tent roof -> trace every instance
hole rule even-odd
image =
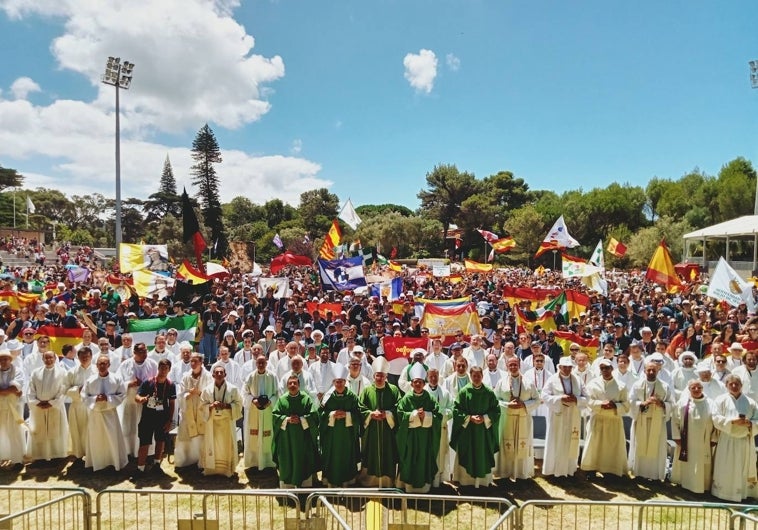
[[[753,236],[758,234],[758,215],[748,215],[727,221],[698,230],[683,235],[683,239],[723,238],[734,236]]]

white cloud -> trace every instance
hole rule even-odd
[[[404,76],[415,90],[419,92],[424,92],[428,94],[432,91],[437,73],[437,65],[438,61],[434,52],[426,49],[421,49],[418,54],[408,53],[403,60],[405,71]]]
[[[0,0],[0,7],[12,18],[39,15],[63,18],[64,32],[52,42],[51,51],[61,67],[84,75],[99,91],[95,104],[108,109],[113,105],[113,89],[100,81],[108,56],[115,55],[135,63],[131,90],[121,99],[125,113],[139,111],[139,119],[131,122],[132,127],[154,131],[172,131],[193,130],[208,121],[228,128],[236,128],[258,120],[271,107],[263,97],[265,85],[284,77],[284,63],[280,56],[266,57],[252,53],[255,41],[231,15],[237,1],[173,0],[123,0],[111,2],[93,2],[89,0],[68,0],[64,2],[29,0]]]
[[[93,101],[61,99],[46,105],[34,105],[23,97],[40,88],[30,79],[19,76],[8,94],[0,93],[0,159],[26,176],[26,187],[54,187],[69,195],[98,192],[114,197],[114,88],[99,82],[108,56],[122,54],[122,59],[136,63],[131,89],[121,94],[121,158],[122,196],[143,198],[155,192],[167,152],[170,156],[178,186],[192,189],[188,170],[192,164],[190,149],[152,140],[159,133],[194,133],[207,121],[217,133],[220,128],[237,129],[257,120],[271,108],[265,97],[274,93],[266,84],[284,77],[284,64],[280,56],[266,57],[253,54],[254,38],[231,16],[238,0],[116,0],[107,3],[88,0],[0,0],[0,10],[13,20],[39,16],[58,17],[63,23],[61,35],[53,40],[50,48],[60,67],[83,75],[98,91]],[[296,205],[303,190],[330,186],[332,182],[319,178],[320,164],[295,156],[262,155],[224,149],[221,144],[223,162],[217,166],[222,202],[242,194],[260,203],[275,197]],[[292,155],[299,153],[299,144],[293,143]]]
[[[293,155],[297,155],[298,154],[302,151],[302,147],[303,143],[301,139],[294,139],[290,151]]]
[[[40,86],[29,77],[20,77],[13,82],[10,88],[11,92],[16,99],[26,99],[29,93],[41,91]]]
[[[452,53],[448,53],[446,56],[446,62],[447,66],[451,71],[456,72],[460,69],[460,65],[461,63],[459,58]]]

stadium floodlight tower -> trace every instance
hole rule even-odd
[[[121,192],[120,157],[120,100],[119,95],[120,89],[128,90],[131,83],[134,64],[126,60],[122,62],[120,58],[110,56],[107,61],[105,73],[102,77],[102,82],[115,87],[115,185],[116,189],[115,200],[115,236],[116,256],[117,262],[120,257],[120,245],[122,241]]]

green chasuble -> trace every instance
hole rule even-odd
[[[362,436],[362,469],[366,469],[368,475],[378,477],[384,476],[395,477],[398,460],[398,454],[395,433],[397,426],[396,410],[397,404],[400,399],[400,390],[394,385],[387,383],[380,389],[373,385],[366,387],[361,394],[359,401],[364,429]],[[370,413],[375,410],[382,410],[392,413],[394,420],[391,427],[387,419],[379,421],[370,418]]]
[[[318,414],[314,410],[313,402],[308,394],[301,392],[293,397],[288,392],[278,399],[273,409],[273,425],[274,429],[272,445],[273,458],[278,468],[280,480],[286,484],[299,485],[315,473],[318,465],[318,448],[317,444],[318,428]],[[295,414],[301,418],[301,423],[287,423],[288,417]],[[304,418],[307,422],[308,428],[304,430],[302,422]]]
[[[360,460],[359,437],[362,421],[357,396],[347,387],[342,395],[332,392],[319,410],[320,417],[319,422],[322,463],[322,477],[331,485],[338,487],[354,479],[357,473],[357,465]],[[351,426],[347,426],[347,418],[339,419],[334,419],[332,413],[339,410],[350,413]]]
[[[415,488],[421,488],[431,483],[438,470],[437,463],[437,456],[439,449],[442,417],[435,399],[424,389],[421,394],[415,394],[412,390],[398,402],[398,424],[397,442],[399,454],[399,477],[401,481]],[[432,419],[431,426],[424,428],[416,417],[413,422],[416,426],[410,428],[412,413],[422,408]]]
[[[453,425],[451,434],[450,447],[457,451],[458,462],[471,477],[481,478],[492,472],[495,462],[494,455],[499,450],[498,435],[498,428],[500,413],[499,403],[493,391],[484,385],[477,389],[470,384],[460,390],[453,407]],[[487,428],[487,422],[480,424],[475,424],[468,419],[472,415],[488,415],[491,425]]]

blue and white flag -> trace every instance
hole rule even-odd
[[[370,286],[370,296],[378,296],[381,300],[385,299],[390,302],[399,299],[400,294],[403,292],[403,282],[402,278],[395,278],[391,280],[379,283],[375,283]]]
[[[330,290],[345,291],[367,286],[363,266],[363,262],[362,257],[354,257],[334,260],[318,260],[319,271],[322,284],[324,290]]]
[[[280,250],[284,248],[284,246],[283,242],[278,233],[276,233],[273,239],[273,242]]]

